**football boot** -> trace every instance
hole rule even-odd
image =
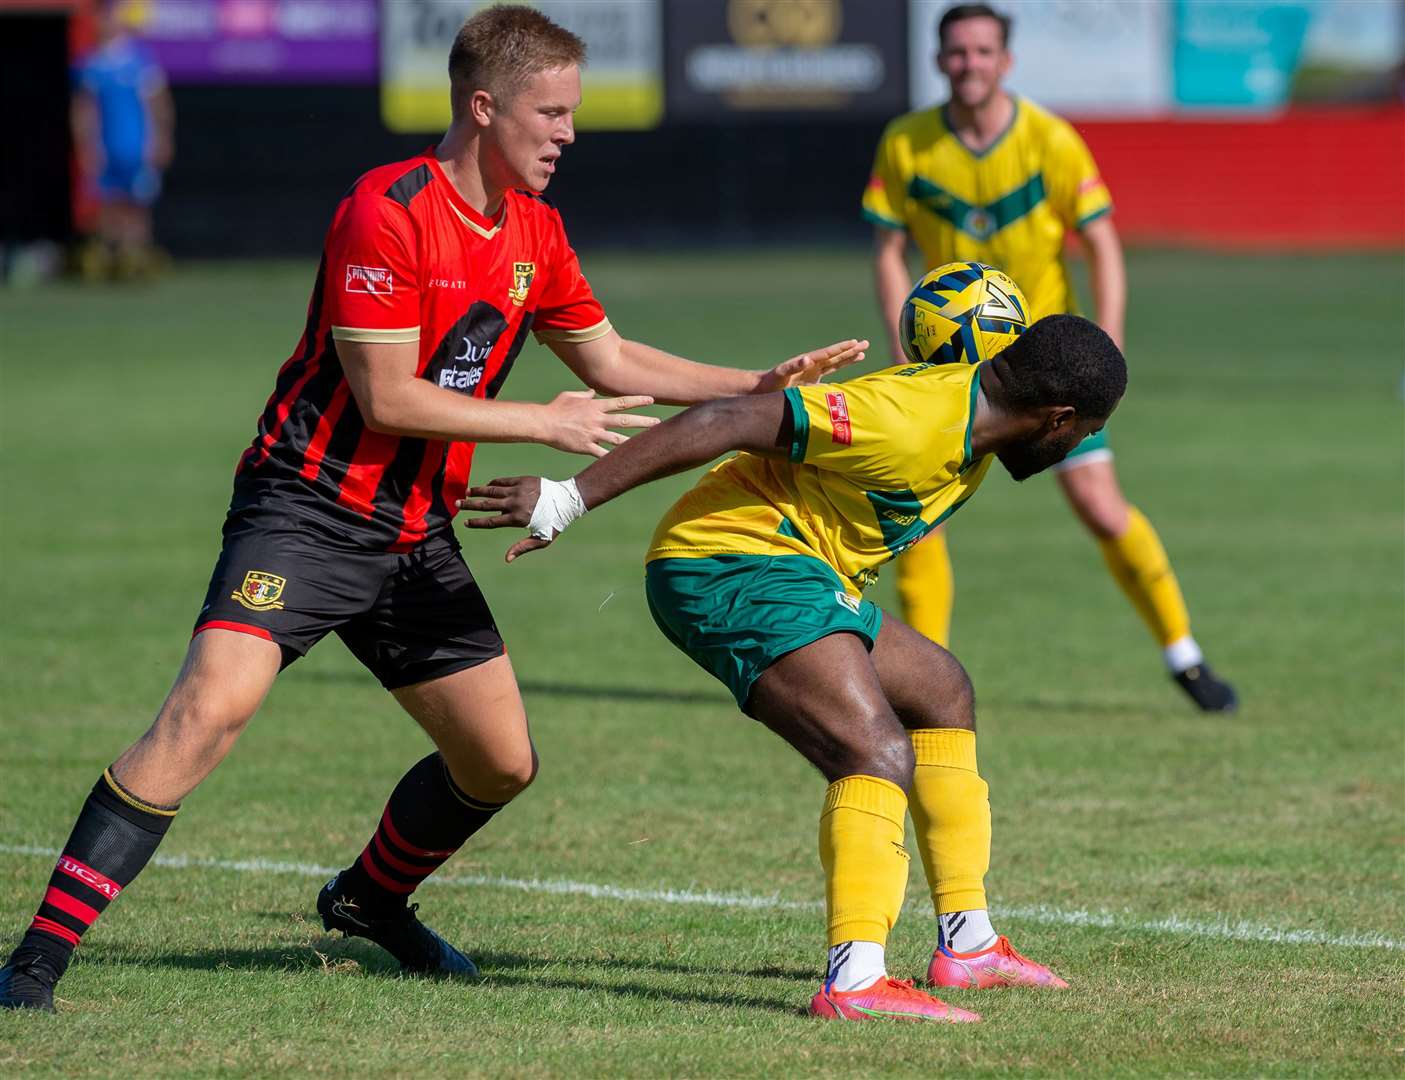
[[[936,987],[979,989],[1019,986],[1067,989],[1068,983],[1051,972],[1047,967],[1029,960],[1014,949],[1007,937],[1001,934],[990,948],[974,953],[958,953],[941,946],[934,953],[927,972],[927,984]]]
[[[834,1020],[890,1020],[931,1021],[955,1023],[980,1021],[979,1015],[950,1005],[914,987],[911,981],[882,977],[870,986],[850,991],[840,991],[824,987],[812,998],[809,1011],[812,1016]]]
[[[58,976],[45,958],[33,952],[27,953],[18,950],[0,971],[0,1009],[32,1009],[54,1013],[54,989]]]
[[[382,947],[396,959],[405,973],[475,979],[480,976],[474,962],[418,920],[416,913],[419,905],[412,904],[387,917],[374,918],[363,913],[357,901],[344,895],[339,887],[340,875],[324,885],[317,898],[317,908],[326,931],[339,930],[346,936],[363,937]]]
[[[1207,664],[1203,662],[1171,676],[1199,709],[1205,712],[1231,712],[1237,710],[1238,700],[1234,687],[1217,676]]]

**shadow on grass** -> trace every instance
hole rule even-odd
[[[555,697],[581,698],[591,700],[613,700],[734,707],[732,702],[724,692],[688,691],[641,687],[615,686],[591,686],[567,683],[553,683],[536,680],[521,680],[520,687],[524,693]]]
[[[722,692],[676,690],[635,686],[603,686],[524,679],[518,682],[524,695],[591,700],[707,706],[733,708],[731,700]],[[1101,715],[1125,718],[1130,715],[1155,716],[1187,713],[1184,703],[1169,696],[1165,703],[1149,706],[1144,702],[1119,702],[1029,697],[1022,698],[1006,697],[994,693],[979,696],[979,706],[984,709],[1028,711],[1055,714]],[[378,685],[368,673],[359,671],[300,671],[295,667],[281,677],[286,680],[328,684],[349,685],[361,683],[373,688]]]
[[[523,694],[576,699],[695,705],[731,706],[731,701],[724,692],[686,691],[630,686],[592,686],[583,684],[550,682],[529,679],[518,681]],[[371,688],[377,685],[373,677],[362,671],[300,671],[294,667],[280,677],[286,681],[345,685],[364,684]]]
[[[995,693],[981,695],[978,689],[978,712],[1013,710],[1057,714],[1115,716],[1119,718],[1161,716],[1173,714],[1193,716],[1193,710],[1188,710],[1183,702],[1168,698],[1166,703],[1149,706],[1144,702],[1125,702],[1091,701],[1043,698],[1004,698]]]
[[[327,968],[350,961],[368,974],[397,976],[398,965],[375,945],[362,941],[318,934],[312,941],[251,949],[212,949],[187,954],[137,955],[125,951],[101,953],[91,957],[99,962],[174,967],[191,970],[225,968],[297,971]],[[812,966],[767,964],[750,967],[733,968],[657,959],[642,960],[624,957],[534,956],[469,947],[466,951],[488,975],[566,965],[582,969],[618,970],[688,975],[696,977],[750,978],[805,982],[820,977]],[[265,912],[255,916],[286,923],[288,916],[282,912]]]
[[[697,977],[773,979],[802,982],[819,979],[819,973],[812,967],[788,967],[771,964],[747,968],[725,968],[713,965],[700,965],[668,960],[642,960],[620,957],[594,957],[586,958],[565,956],[557,958],[532,957],[486,950],[475,950],[473,955],[485,972],[491,975],[501,971],[550,967],[561,963],[579,968],[679,974]]]
[[[609,994],[626,998],[745,1008],[798,1016],[802,1011],[793,994],[781,997],[721,991],[717,992],[591,978],[591,970],[719,978],[758,977],[801,981],[814,978],[814,971],[772,967],[732,972],[692,965],[611,958],[585,960],[569,957],[551,960],[505,952],[475,953],[484,975],[481,982],[464,981],[464,987],[499,988],[535,988]],[[309,943],[253,948],[214,949],[139,955],[109,949],[87,958],[87,963],[189,971],[249,971],[282,972],[323,977],[364,977],[394,979],[401,977],[395,961],[368,943],[321,937]],[[542,969],[569,965],[573,973],[564,975]]]
[[[714,993],[696,990],[685,990],[634,983],[616,983],[596,982],[586,979],[551,975],[507,974],[489,971],[484,981],[490,986],[527,987],[606,993],[625,998],[688,1004],[714,1005],[798,1016],[805,1012],[794,999],[773,998],[741,993],[727,992]]]

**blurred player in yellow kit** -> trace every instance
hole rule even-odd
[[[995,457],[1019,481],[1059,461],[1086,436],[1100,430],[1126,390],[1125,361],[1107,334],[1086,319],[1058,314],[1039,321],[993,359],[973,365],[919,363],[891,368],[830,387],[809,386],[690,408],[619,447],[567,482],[530,477],[499,479],[472,490],[460,506],[494,515],[467,521],[474,528],[528,525],[533,536],[511,545],[508,558],[546,545],[577,517],[634,487],[740,450],[710,471],[664,515],[646,554],[645,591],[654,620],[671,643],[729,687],[741,709],[779,735],[822,773],[828,785],[819,815],[819,849],[826,882],[827,973],[809,1008],[817,1018],[846,1020],[970,1021],[979,1018],[887,974],[884,946],[902,907],[908,871],[903,825],[909,811],[940,927],[926,978],[932,988],[1067,987],[1050,969],[1022,956],[991,926],[984,887],[992,836],[988,789],[977,768],[974,696],[968,676],[954,656],[861,597],[879,567],[940,524],[973,497]]]
[[[1110,216],[1111,197],[1084,142],[1069,123],[1004,90],[1001,84],[1013,61],[1007,46],[1011,20],[981,3],[949,8],[939,20],[937,66],[950,82],[950,99],[942,107],[912,112],[893,121],[884,132],[863,202],[865,216],[876,225],[874,266],[878,299],[895,357],[902,355],[898,318],[912,279],[905,258],[909,235],[920,249],[926,269],[954,261],[977,261],[999,267],[1012,277],[1030,301],[1030,319],[1076,311],[1076,297],[1062,257],[1065,235],[1073,229],[1088,253],[1097,320],[1120,347],[1123,343],[1126,284],[1122,249]],[[1097,541],[1110,572],[1157,639],[1172,677],[1202,710],[1229,711],[1238,705],[1234,689],[1211,671],[1193,635],[1181,590],[1154,527],[1120,490],[1105,432],[1080,444],[1056,469],[1060,485],[1073,509]],[[898,561],[898,584],[905,617],[917,629],[944,646],[949,642],[954,583],[944,532],[938,529]]]

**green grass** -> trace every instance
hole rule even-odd
[[[1175,255],[1132,259],[1131,390],[1111,429],[1123,486],[1158,526],[1176,565],[1208,656],[1240,686],[1245,708],[1229,721],[1194,714],[1168,683],[1155,650],[1047,477],[1016,487],[997,469],[951,533],[959,583],[955,646],[978,687],[982,770],[991,783],[997,839],[989,882],[1001,929],[1075,983],[1070,993],[949,994],[986,1017],[974,1028],[818,1024],[799,1015],[816,983],[824,941],[816,910],[692,905],[459,884],[422,891],[428,920],[478,957],[488,978],[478,987],[397,980],[372,948],[329,938],[310,920],[315,876],[152,866],[91,932],[62,988],[59,1016],[0,1015],[0,1070],[9,1075],[816,1075],[876,1074],[1399,1075],[1405,1064],[1405,949],[1225,939],[1193,930],[1208,922],[1405,939],[1405,611],[1400,299],[1405,278],[1399,257],[1276,259]],[[215,556],[232,467],[301,324],[312,264],[187,265],[153,288],[87,290],[64,286],[0,295],[0,650],[0,940],[22,932],[52,864],[16,846],[57,847],[97,773],[146,725],[174,676]],[[544,764],[538,783],[446,867],[443,874],[714,891],[813,902],[822,893],[814,835],[822,783],[792,751],[736,713],[725,693],[658,636],[642,604],[640,558],[654,521],[685,480],[639,491],[583,522],[554,550],[505,568],[506,534],[468,536],[465,546],[514,653]],[[327,641],[285,675],[229,760],[183,809],[162,854],[338,865],[360,849],[392,784],[427,741],[336,641]],[[759,366],[836,337],[877,333],[863,251],[586,259],[593,281],[621,332],[700,359]],[[894,974],[919,974],[934,935],[918,869],[890,948]],[[483,447],[475,475],[569,471],[577,463],[539,448]],[[505,393],[542,401],[571,380],[552,356],[529,345]],[[1081,908],[1109,916],[1082,926],[1067,917]]]

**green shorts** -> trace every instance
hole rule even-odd
[[[871,649],[879,631],[882,614],[875,604],[849,596],[835,570],[819,559],[801,555],[755,555],[736,554],[697,558],[662,558],[646,564],[645,590],[651,613],[661,631],[679,649],[726,685],[744,713],[755,679],[782,656],[835,632],[853,632]]]
[[[1112,453],[1108,440],[1106,426],[1104,428],[1082,440],[1063,460],[1053,467],[1056,471],[1065,468],[1074,467],[1078,465],[1111,458]]]

